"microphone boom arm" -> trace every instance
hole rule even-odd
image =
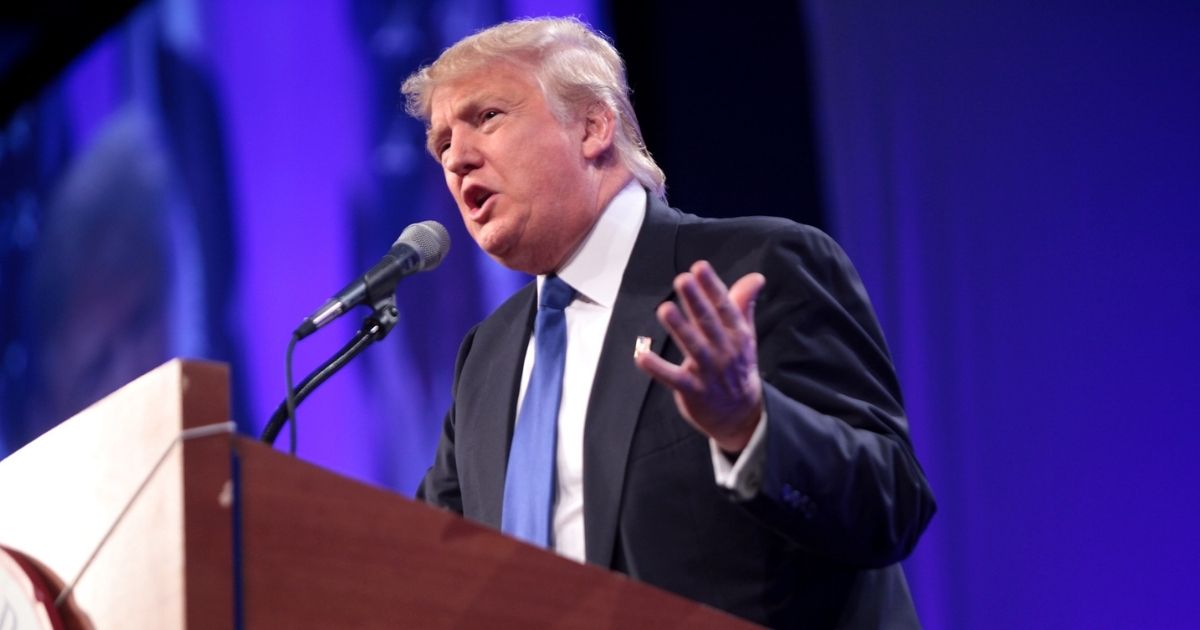
[[[293,409],[318,387],[356,357],[372,343],[383,339],[398,321],[398,310],[395,303],[395,296],[393,292],[372,305],[374,312],[364,320],[362,325],[353,338],[332,357],[303,379],[296,389],[293,397],[294,403]],[[288,420],[288,402],[286,398],[280,404],[268,422],[260,438],[262,442],[272,446]]]

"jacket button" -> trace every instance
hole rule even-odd
[[[783,501],[787,506],[793,510],[798,510],[806,519],[810,520],[814,518],[816,511],[816,504],[808,495],[800,492],[790,485],[785,483],[782,487],[781,492]]]
[[[816,511],[816,503],[807,495],[801,495],[800,500],[800,509],[807,520],[812,520]]]
[[[784,484],[781,489],[783,502],[791,508],[796,509],[801,506],[803,495],[789,484]]]

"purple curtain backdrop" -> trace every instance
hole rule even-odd
[[[435,163],[425,154],[423,127],[403,114],[399,85],[405,76],[459,38],[502,19],[527,14],[578,14],[598,22],[597,10],[587,1],[547,6],[532,1],[509,6],[495,0],[467,0],[418,2],[366,0],[289,5],[216,2],[209,5],[214,68],[231,97],[229,115],[243,220],[239,241],[247,259],[239,297],[243,330],[265,333],[249,351],[250,389],[255,395],[250,424],[258,431],[282,395],[282,359],[288,336],[301,318],[381,256],[408,223],[436,218],[450,230],[453,243],[449,257],[437,271],[405,281],[397,291],[402,320],[388,338],[318,390],[300,409],[300,456],[328,468],[411,495],[429,463],[449,400],[454,356],[463,334],[528,279],[499,267],[480,252],[464,230]],[[348,340],[365,313],[354,313],[300,344],[295,355],[296,374],[306,373]]]
[[[408,280],[399,288],[401,322],[389,337],[320,388],[300,409],[300,457],[349,476],[411,494],[429,463],[449,399],[453,362],[461,336],[528,278],[501,268],[478,251],[464,230],[435,163],[425,154],[422,124],[405,116],[399,86],[405,76],[459,38],[502,19],[527,15],[573,14],[605,27],[596,0],[502,2],[498,0],[328,0],[301,3],[166,0],[144,4],[64,71],[60,79],[0,130],[0,289],[0,359],[0,454],[11,451],[116,387],[175,355],[227,360],[234,370],[235,418],[244,432],[258,434],[284,393],[284,352],[291,332],[303,317],[380,257],[408,223],[435,218],[450,228],[454,247],[441,269]],[[298,380],[348,340],[366,312],[354,312],[298,345],[294,363]],[[75,336],[50,331],[44,312],[67,313],[53,323]]]
[[[1200,288],[1200,5],[1194,2],[858,3],[807,0],[803,5],[811,32],[831,229],[856,262],[874,299],[901,373],[916,445],[939,500],[939,511],[907,569],[927,628],[1179,628],[1200,626],[1195,577],[1200,551],[1196,536],[1198,471],[1194,445],[1200,411],[1199,326]]]

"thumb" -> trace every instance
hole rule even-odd
[[[766,279],[761,273],[754,272],[746,275],[737,280],[730,289],[729,295],[732,302],[747,320],[753,323],[753,306],[758,295],[765,285]]]

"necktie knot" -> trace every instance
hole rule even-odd
[[[539,309],[546,309],[563,310],[571,303],[575,296],[575,290],[558,276],[552,275],[546,277],[543,282],[539,304]]]

